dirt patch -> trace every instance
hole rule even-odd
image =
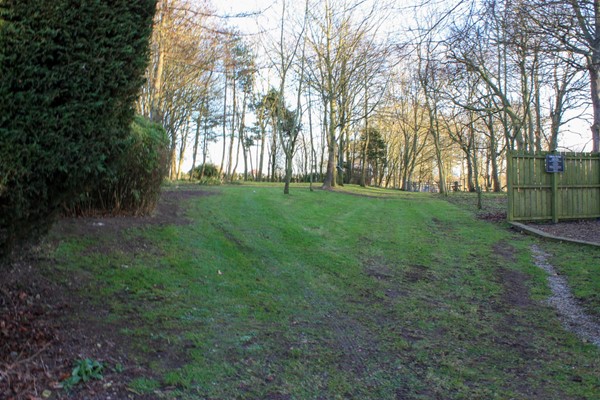
[[[371,257],[362,262],[366,273],[377,280],[383,280],[385,281],[390,280],[394,277],[392,269],[385,263],[385,259],[381,257]]]
[[[584,241],[600,244],[600,219],[595,219],[591,220],[567,221],[554,224],[550,223],[527,224],[532,227],[539,230],[556,237]]]
[[[335,335],[335,342],[331,344],[331,347],[340,351],[340,368],[344,370],[351,371],[360,376],[364,374],[369,360],[376,352],[378,347],[375,342],[374,335],[370,334],[367,328],[363,326],[361,322],[349,315],[342,313],[338,313],[328,320],[331,330]]]
[[[298,328],[305,324],[311,328],[299,334],[299,343],[293,347],[302,348],[317,343],[321,346],[325,346],[335,354],[338,368],[361,378],[367,376],[374,367],[379,368],[388,363],[390,354],[383,350],[383,346],[379,341],[378,329],[389,323],[388,317],[380,314],[370,304],[381,301],[371,293],[360,292],[352,298],[352,302],[370,311],[367,313],[338,309],[325,298],[316,296],[311,290],[307,290],[304,295],[314,307],[320,310],[327,310],[322,317],[299,323]],[[313,331],[316,325],[322,333],[317,336],[304,333]],[[354,398],[351,393],[346,393],[343,398]],[[400,332],[405,330],[400,326],[393,326]]]
[[[509,309],[530,307],[534,304],[531,299],[529,294],[529,290],[526,284],[528,282],[529,278],[524,272],[502,267],[498,269],[498,275],[503,288],[502,303]]]
[[[174,190],[163,192],[156,209],[150,216],[87,217],[81,218],[63,218],[54,225],[49,236],[56,243],[62,238],[76,237],[97,238],[86,250],[90,253],[106,253],[118,251],[135,256],[140,255],[160,255],[150,241],[140,237],[131,238],[126,235],[127,230],[146,226],[187,225],[190,221],[185,214],[184,202],[190,199],[217,194],[216,193],[199,190]]]
[[[515,251],[514,247],[508,243],[504,241],[499,242],[494,244],[492,248],[494,254],[500,257],[502,261],[511,264],[516,262]]]
[[[103,399],[152,399],[155,395],[143,395],[130,392],[126,385],[132,378],[141,376],[152,377],[151,371],[127,355],[133,353],[127,339],[118,333],[121,328],[106,321],[111,311],[100,305],[95,305],[78,296],[78,288],[85,286],[85,277],[64,276],[52,266],[55,261],[46,257],[54,246],[64,237],[86,237],[96,241],[87,251],[101,252],[118,250],[130,254],[147,254],[152,251],[152,245],[141,237],[130,238],[125,233],[126,229],[151,225],[181,225],[189,223],[183,201],[216,193],[199,190],[171,190],[163,192],[156,210],[150,217],[117,217],[65,218],[55,224],[46,243],[23,254],[9,264],[1,265],[0,284],[0,398],[9,400],[59,398],[98,400]],[[104,380],[80,384],[69,396],[58,384],[69,376],[74,361],[85,358],[105,363]],[[157,357],[167,363],[180,362],[180,356],[174,346],[156,342]],[[130,323],[136,324],[133,315]]]
[[[408,291],[401,290],[397,289],[386,289],[385,292],[385,297],[391,300],[396,300],[396,299],[408,297],[409,295]]]
[[[454,231],[455,229],[451,224],[451,223],[443,221],[433,216],[432,221],[436,230],[445,233],[450,233]]]
[[[538,359],[540,357],[535,348],[531,346],[533,333],[528,329],[519,327],[528,327],[528,321],[523,315],[526,309],[539,307],[531,298],[528,284],[530,277],[522,271],[516,270],[510,267],[517,261],[514,248],[509,242],[501,241],[491,246],[496,259],[496,278],[502,289],[499,298],[490,303],[491,309],[503,316],[495,324],[495,342],[504,347],[524,360]],[[528,371],[520,365],[515,365],[513,371],[516,376],[526,375]],[[530,393],[530,388],[518,385],[521,392]],[[539,396],[543,398],[548,396]]]
[[[41,299],[43,295],[13,284],[0,286],[0,398],[5,399],[18,398],[19,394],[29,391],[31,387],[46,387],[51,383],[44,371],[49,366],[44,362],[43,357],[57,340],[57,333],[55,328],[45,316],[52,311]],[[14,268],[7,272],[11,275],[16,272]]]
[[[496,211],[494,212],[481,212],[477,214],[477,218],[483,220],[490,222],[494,222],[497,223],[506,221],[507,215],[506,211]]]
[[[497,269],[497,273],[498,279],[502,286],[503,291],[501,299],[501,307],[508,310],[518,308],[533,306],[534,304],[530,297],[529,288],[526,286],[529,279],[528,275],[520,271],[510,268],[510,266],[516,262],[515,250],[513,246],[503,240],[494,244],[492,248],[494,253],[499,259],[500,265]]]
[[[74,295],[72,291],[44,278],[36,266],[23,259],[7,267],[7,274],[3,276],[0,293],[0,399],[41,399],[45,396],[51,399],[66,398],[68,393],[60,387],[60,382],[69,377],[74,361],[87,358],[105,363],[104,377],[103,381],[91,381],[75,389],[67,398],[83,399],[130,398],[125,384],[140,372],[139,367],[127,357],[127,343],[116,343],[115,327],[103,322],[106,312],[95,308]]]
[[[561,221],[555,224],[550,222],[522,222],[526,225],[559,238],[584,241],[600,244],[600,219],[588,219],[590,220]],[[443,199],[475,214],[477,218],[486,221],[496,223],[501,223],[506,221],[508,204],[506,195],[500,195],[484,196],[483,207],[480,211],[476,207],[476,199],[475,195],[464,193],[452,193],[447,196],[439,196]]]
[[[162,193],[156,209],[151,215],[147,216],[84,217],[85,218],[64,218],[58,221],[51,230],[62,236],[71,236],[88,235],[92,236],[99,233],[105,234],[118,233],[126,229],[140,227],[148,225],[187,225],[191,221],[185,216],[186,210],[183,204],[186,201],[195,198],[218,194],[215,192],[211,192],[200,190],[169,190]]]
[[[491,222],[502,222],[506,220],[507,211],[507,196],[505,195],[485,193],[482,200],[482,209],[477,209],[477,196],[475,193],[461,192],[452,192],[446,196],[442,195],[438,195],[440,199],[442,199],[458,206],[459,207],[475,214],[477,218]]]
[[[416,283],[422,281],[426,282],[431,280],[431,275],[429,270],[427,266],[421,265],[411,265],[404,273],[404,280],[409,283]]]

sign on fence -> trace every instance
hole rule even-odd
[[[559,173],[564,171],[564,158],[562,155],[558,154],[547,154],[546,157],[546,172],[551,173]]]
[[[600,155],[596,153],[565,153],[557,154],[544,152],[533,154],[527,154],[512,152],[507,159],[508,207],[507,217],[510,221],[527,220],[551,220],[556,222],[560,219],[575,219],[596,218],[600,217]]]

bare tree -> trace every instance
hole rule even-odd
[[[323,108],[323,117],[327,150],[327,167],[323,187],[328,188],[336,186],[336,170],[343,170],[343,161],[344,147],[348,142],[349,128],[353,121],[356,104],[362,104],[359,97],[363,92],[363,85],[358,84],[360,77],[364,78],[365,65],[369,59],[363,51],[374,48],[366,44],[373,42],[380,20],[374,19],[376,8],[371,8],[366,11],[359,8],[360,4],[344,1],[327,0],[321,3],[323,8],[311,7],[312,12],[309,36],[311,59],[308,83],[320,97]]]
[[[523,4],[535,25],[534,33],[541,35],[545,38],[545,51],[555,53],[566,53],[565,62],[580,70],[585,70],[589,76],[589,83],[590,95],[593,112],[592,136],[593,152],[598,152],[600,148],[600,0],[550,0],[546,1],[530,1]],[[578,55],[577,59],[571,56]]]
[[[147,71],[147,82],[138,101],[138,111],[163,125],[170,138],[171,144],[171,160],[170,177],[175,180],[180,176],[183,157],[188,147],[188,140],[202,102],[203,96],[211,80],[211,72],[214,68],[217,57],[215,49],[216,40],[213,30],[215,23],[212,19],[212,12],[205,3],[191,3],[184,0],[162,0],[157,3],[157,9],[151,46],[151,62]]]

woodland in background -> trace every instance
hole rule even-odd
[[[499,191],[503,190],[506,152],[514,150],[529,152],[560,149],[561,135],[573,121],[598,113],[596,59],[595,2],[486,0],[482,1],[426,2],[412,6],[339,0],[293,2],[282,0],[274,2],[269,15],[278,18],[277,28],[246,36],[212,9],[209,1],[161,0],[157,9],[146,85],[138,102],[139,112],[163,124],[170,138],[170,179],[186,179],[193,177],[184,166],[186,155],[193,167],[208,165],[218,168],[222,181],[246,180],[265,181],[296,180],[322,182],[326,188],[350,182],[409,190],[438,190]],[[210,158],[211,143],[218,143],[220,159]],[[595,152],[599,138],[595,128],[591,136]]]

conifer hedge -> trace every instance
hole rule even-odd
[[[103,175],[97,186],[70,199],[65,205],[63,213],[68,216],[115,215],[146,215],[153,211],[157,203],[160,193],[161,184],[168,171],[170,142],[163,127],[141,116],[137,115],[132,123],[130,133],[121,143],[119,154]]]
[[[156,0],[0,0],[0,257],[5,256],[13,245],[29,238],[34,239],[48,230],[61,207],[67,200],[93,188],[116,157],[120,144],[128,134],[133,115],[133,105],[141,85],[148,58],[148,46]]]

